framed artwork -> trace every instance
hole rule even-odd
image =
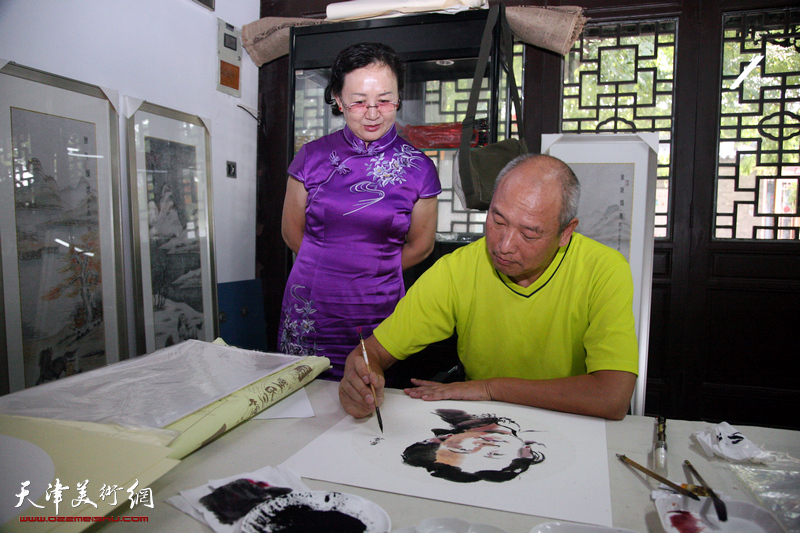
[[[630,263],[634,285],[634,311],[639,349],[639,373],[632,401],[632,414],[643,415],[646,387],[653,258],[658,145],[658,133],[633,133],[629,134],[546,134],[542,136],[542,151],[564,161],[573,169],[581,184],[581,195],[578,212],[579,225],[575,231],[620,251]]]
[[[7,357],[7,387],[11,392],[118,361],[127,357],[121,240],[118,136],[119,118],[115,109],[116,93],[98,87],[7,62],[0,70],[0,240],[2,283],[0,290],[2,296],[3,342]]]
[[[137,335],[137,345],[139,353],[146,353],[190,339],[213,341],[218,334],[217,301],[213,243],[210,136],[205,123],[198,117],[148,103],[126,98],[128,157],[131,196]]]

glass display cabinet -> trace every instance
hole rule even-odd
[[[443,191],[438,199],[437,242],[465,243],[483,235],[485,212],[465,208],[454,191],[453,165],[460,139],[461,123],[465,116],[488,10],[470,10],[453,15],[427,14],[326,24],[292,28],[291,36],[289,89],[293,95],[289,118],[289,162],[303,144],[344,127],[343,117],[335,117],[324,101],[324,92],[333,58],[343,47],[360,42],[381,42],[393,47],[406,64],[402,107],[398,112],[396,121],[399,133],[428,155],[437,166]],[[505,74],[499,63],[496,45],[492,51],[483,82],[476,119],[481,125],[475,140],[485,144],[506,138],[510,130],[512,106],[507,105]],[[522,45],[516,45],[514,54],[515,78],[521,83]],[[440,125],[446,139],[431,140],[432,125]]]

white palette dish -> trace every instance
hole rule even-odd
[[[635,531],[627,529],[609,527],[594,525],[554,521],[538,525],[532,529],[529,533],[636,533]]]
[[[303,524],[296,524],[292,529],[287,529],[286,524],[279,524],[276,520],[285,509],[295,506],[319,512],[336,511],[358,520],[366,527],[365,533],[386,533],[391,531],[391,522],[387,513],[379,506],[373,502],[358,496],[346,493],[326,491],[306,491],[304,492],[293,492],[270,500],[261,504],[254,508],[245,516],[241,529],[242,533],[265,533],[299,531],[309,531]]]
[[[675,494],[658,497],[655,502],[662,526],[667,533],[682,533],[688,530],[701,532],[728,533],[786,533],[785,529],[775,516],[768,511],[754,504],[744,501],[722,498],[727,508],[728,519],[724,522],[719,521],[713,505],[709,498],[703,497],[698,501]]]
[[[508,533],[503,529],[489,524],[473,523],[456,518],[440,517],[428,518],[421,521],[415,526],[408,526],[394,532],[395,533]]]

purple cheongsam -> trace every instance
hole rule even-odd
[[[366,339],[379,323],[391,313],[404,293],[401,260],[401,253],[410,225],[410,217],[417,199],[437,196],[441,189],[436,168],[428,157],[398,136],[394,125],[385,135],[368,146],[347,127],[304,145],[289,166],[288,173],[303,183],[308,193],[304,236],[285,289],[279,331],[279,350],[286,354],[327,356],[334,367],[328,377],[341,379],[346,357],[358,344],[358,327]]]

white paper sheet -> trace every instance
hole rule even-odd
[[[365,18],[400,14],[430,12],[455,13],[472,8],[488,7],[487,0],[348,0],[350,1],[331,3],[326,7],[327,20],[341,20]]]
[[[612,521],[605,424],[604,420],[495,402],[460,402],[452,401],[426,402],[410,398],[402,394],[388,394],[381,410],[385,433],[380,433],[375,417],[359,420],[347,417],[282,464],[303,477],[463,504],[525,514],[610,526]],[[519,425],[518,437],[536,442],[532,447],[546,456],[543,462],[533,465],[513,479],[505,482],[482,481],[461,483],[433,477],[423,468],[403,464],[402,453],[410,445],[433,437],[432,429],[446,429],[450,426],[432,411],[437,409],[459,409],[473,415],[492,414],[510,419]]]
[[[294,418],[310,418],[316,416],[305,389],[306,388],[302,388],[254,417],[254,419],[271,419]]]

